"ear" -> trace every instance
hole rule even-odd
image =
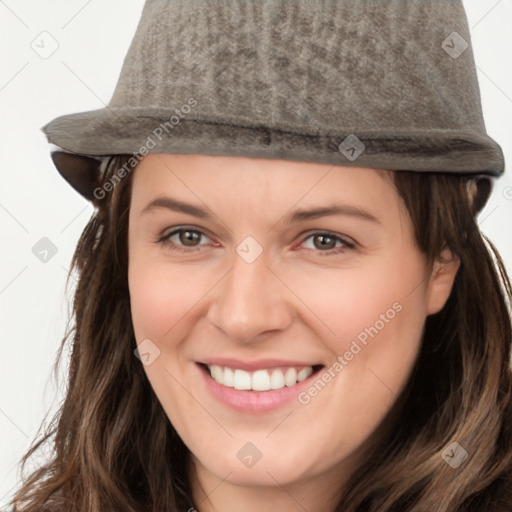
[[[460,260],[446,248],[441,254],[440,258],[434,263],[428,286],[427,305],[427,315],[431,315],[437,313],[442,309],[449,298],[456,275],[460,265]]]

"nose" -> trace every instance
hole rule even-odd
[[[207,315],[209,321],[223,332],[230,339],[241,342],[250,342],[261,338],[263,334],[286,329],[292,321],[292,307],[287,298],[290,294],[287,288],[283,283],[268,266],[268,262],[264,251],[253,263],[248,263],[237,254],[234,255],[232,268],[216,287]]]

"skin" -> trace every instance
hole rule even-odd
[[[333,510],[336,491],[366,457],[365,448],[405,386],[419,351],[425,318],[442,309],[450,293],[459,263],[449,255],[429,269],[425,257],[415,245],[411,220],[390,178],[391,171],[301,162],[217,156],[148,154],[135,170],[129,221],[129,285],[133,323],[137,344],[148,338],[161,352],[144,370],[168,417],[191,452],[190,474],[194,499],[201,512],[281,510],[294,511]],[[276,410],[259,414],[236,412],[213,397],[199,376],[196,362],[208,357],[232,357],[243,360],[273,358],[309,361],[331,367],[338,356],[346,353],[358,335],[381,319],[395,303],[395,313],[361,349],[307,405],[295,400]],[[287,224],[283,220],[292,210],[325,206],[339,203],[370,212],[378,223],[347,215],[334,215]],[[142,212],[155,197],[165,195],[207,209],[212,215],[211,221],[161,207]],[[264,251],[251,264],[239,256],[235,248],[250,235]],[[157,240],[183,226],[204,233],[189,245],[176,233],[171,239],[182,252]],[[250,468],[241,463],[236,453],[249,441],[263,454],[260,460]],[[327,230],[355,244],[353,249],[336,239],[328,239],[324,249],[320,239]]]

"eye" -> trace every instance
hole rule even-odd
[[[190,228],[179,228],[160,238],[157,242],[161,243],[167,246],[172,250],[175,250],[181,252],[189,252],[199,250],[200,246],[206,244],[198,244],[202,236],[210,240],[205,234],[198,230]]]
[[[208,245],[199,243],[203,237],[211,241],[202,231],[191,228],[184,227],[176,229],[158,239],[157,242],[163,244],[173,250],[185,253],[200,250],[201,245]],[[329,232],[315,232],[304,238],[300,245],[311,239],[313,246],[310,248],[326,255],[337,254],[355,248],[355,244],[346,238]]]
[[[311,238],[313,245],[312,249],[317,249],[317,252],[324,253],[321,255],[326,255],[337,254],[355,248],[355,244],[347,239],[333,233],[327,232],[317,232],[307,236],[302,243],[303,244]]]

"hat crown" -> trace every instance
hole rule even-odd
[[[305,134],[317,130],[335,130],[342,126],[355,130],[455,130],[485,130],[480,103],[480,96],[466,15],[461,0],[259,0],[255,1],[147,0],[137,31],[125,60],[110,106],[165,110],[179,108],[194,96],[198,103],[190,117],[219,121],[245,118],[249,123],[283,128],[301,125]]]

